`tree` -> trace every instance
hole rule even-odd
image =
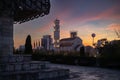
[[[85,57],[85,52],[84,47],[83,45],[80,49],[80,56]]]
[[[31,36],[29,34],[26,39],[25,46],[25,54],[32,54],[33,52],[31,42]]]
[[[106,56],[106,57],[115,58],[120,58],[120,40],[114,40],[112,41],[108,44],[103,47],[103,49],[102,54]]]
[[[115,67],[120,67],[120,40],[114,40],[112,41],[108,44],[104,46],[102,51],[101,54],[101,63],[104,65]]]
[[[99,40],[98,39],[96,47],[104,47],[108,42],[109,41],[105,38],[103,38]]]
[[[99,39],[96,44],[96,46],[95,46],[99,54],[100,52],[100,55],[102,51],[104,46],[108,44],[109,43],[107,39],[105,38],[101,38],[103,39]]]
[[[116,30],[117,29],[114,30],[116,34],[118,37],[119,39],[120,37],[120,29]]]

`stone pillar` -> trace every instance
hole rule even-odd
[[[9,17],[0,17],[0,56],[6,56],[14,54],[13,53],[13,19]]]

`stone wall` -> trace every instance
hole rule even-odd
[[[0,55],[9,55],[13,54],[13,19],[8,17],[0,17]]]

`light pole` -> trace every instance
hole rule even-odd
[[[99,54],[96,54],[96,66],[99,66]],[[95,35],[97,34],[93,33],[91,35],[93,39],[93,43],[92,43],[94,47],[95,47],[94,38],[97,36]],[[95,48],[94,48],[94,49],[95,49]]]
[[[93,43],[92,43],[94,47],[94,39],[96,35],[97,34],[93,33],[91,35],[93,39]]]

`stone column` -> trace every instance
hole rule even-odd
[[[13,53],[13,19],[9,17],[0,17],[0,56],[6,56],[14,54]]]

